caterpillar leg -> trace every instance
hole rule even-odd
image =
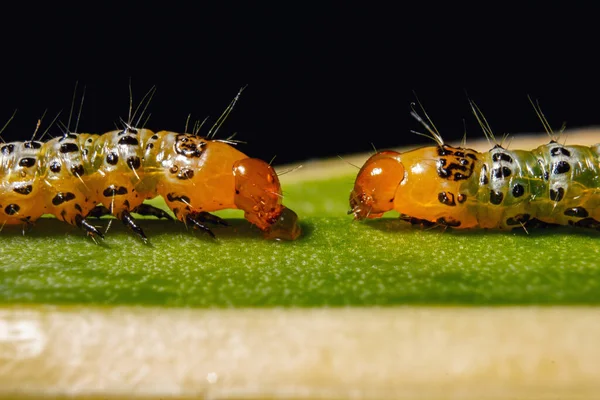
[[[154,216],[158,218],[164,218],[170,220],[175,220],[167,212],[161,209],[148,204],[142,204],[135,208],[132,212],[145,216]]]
[[[85,231],[86,231],[87,235],[90,236],[95,242],[95,237],[97,236],[103,239],[104,239],[104,235],[94,226],[89,223],[85,218],[80,215],[76,215],[75,219],[76,225],[77,226]]]
[[[120,217],[121,221],[145,243],[148,243],[148,239],[143,231],[137,224],[135,220],[128,211],[125,210],[121,212]]]
[[[102,205],[97,205],[87,214],[86,218],[88,217],[99,218],[106,215],[110,215],[111,214],[110,210],[106,207]]]
[[[412,225],[418,225],[422,228],[430,228],[436,226],[436,223],[430,221],[425,219],[421,219],[413,217],[403,214],[402,213],[399,217],[400,220],[406,221],[410,223]]]
[[[34,225],[30,217],[26,217],[26,218],[21,219],[23,223],[22,230],[22,235],[25,236],[25,234],[31,231]]]
[[[154,216],[158,218],[164,218],[170,220],[175,220],[167,212],[159,208],[147,204],[142,204],[131,211],[144,216]],[[98,205],[88,213],[87,217],[99,218],[106,215],[111,215],[110,211],[106,206]]]
[[[524,223],[524,227],[527,229],[540,229],[558,227],[559,225],[560,224],[551,223],[542,221],[536,218],[532,218],[530,219]],[[587,227],[589,226],[579,225],[582,226]],[[591,227],[594,228],[596,227]]]
[[[128,211],[125,210],[120,213],[119,219],[146,244],[149,240],[140,226],[139,226],[134,218]],[[134,209],[133,212],[146,216],[148,215],[155,216],[158,218],[163,218],[173,220],[171,216],[163,210],[147,204],[142,204]],[[98,205],[88,213],[88,217],[99,218],[103,216],[112,214],[109,208],[101,205]]]
[[[214,224],[218,224],[227,226],[227,223],[222,219],[207,212],[192,212],[186,215],[186,223],[190,223],[195,227],[193,228],[201,229],[215,239],[216,237],[214,234],[205,224],[206,222]]]
[[[571,224],[572,225],[576,227],[580,227],[590,229],[594,229],[600,231],[600,221],[598,221],[593,218],[588,217],[580,220],[576,222]]]
[[[196,219],[202,222],[208,222],[216,225],[229,226],[229,224],[223,219],[215,215],[211,214],[208,212],[200,212],[196,213]]]

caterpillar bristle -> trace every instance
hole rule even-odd
[[[444,146],[444,142],[443,139],[437,130],[431,119],[430,119],[423,106],[417,98],[417,101],[429,124],[422,119],[415,109],[415,103],[411,103],[411,116],[417,120],[430,134],[426,134],[412,130],[411,129],[411,133],[428,138],[436,142],[440,148]]]
[[[531,226],[565,225],[600,228],[600,209],[596,206],[600,199],[600,144],[592,146],[567,145],[559,142],[540,106],[528,97],[551,141],[531,150],[510,150],[513,137],[504,134],[499,142],[480,107],[469,98],[470,109],[492,148],[483,153],[464,147],[465,139],[461,147],[442,145],[423,147],[400,153],[388,150],[380,151],[369,158],[358,172],[350,198],[350,208],[355,219],[379,218],[389,211],[396,210],[406,221],[420,221],[455,229],[482,228],[511,230],[517,228],[527,230]],[[417,114],[413,103],[411,113],[427,130],[429,134],[420,134],[434,139],[439,133]]]
[[[213,139],[240,97],[242,87],[204,139],[198,135],[202,124],[195,123],[194,134],[165,131],[154,132],[139,125],[144,120],[144,126],[151,114],[146,112],[156,91],[155,85],[148,91],[134,109],[131,82],[129,88],[129,107],[127,120],[120,119],[115,130],[101,134],[78,133],[85,95],[84,87],[73,131],[72,126],[78,87],[76,82],[66,125],[57,115],[41,136],[41,141],[55,123],[62,134],[45,142],[35,141],[46,112],[38,120],[30,141],[5,143],[0,148],[0,178],[4,182],[0,189],[0,226],[26,223],[31,224],[45,214],[51,214],[63,221],[79,227],[95,242],[104,238],[104,233],[87,221],[87,217],[99,217],[110,214],[119,219],[144,243],[149,243],[146,235],[131,213],[172,219],[168,213],[155,209],[143,201],[161,195],[178,220],[190,223],[214,237],[214,233],[202,226],[204,221],[225,225],[225,221],[206,212],[231,208],[244,210],[247,220],[275,238],[295,239],[300,233],[296,221],[282,229],[278,219],[282,213],[291,214],[281,203],[282,191],[274,170],[264,161],[251,158],[231,146],[241,142],[233,139],[235,134],[225,139]],[[16,110],[0,131],[4,130],[15,116]],[[277,235],[272,235],[271,227],[277,223]]]

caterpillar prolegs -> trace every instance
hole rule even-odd
[[[445,145],[436,128],[432,128],[413,111],[412,115],[426,127],[437,145],[400,153],[393,151],[381,151],[369,158],[359,172],[350,196],[350,207],[355,219],[376,218],[391,210],[399,211],[402,219],[418,224],[447,226],[457,228],[477,228],[508,229],[547,224],[570,225],[600,229],[600,143],[591,147],[560,144],[550,131],[541,111],[535,108],[551,136],[551,141],[532,150],[510,150],[497,143],[488,152],[480,153],[471,149]],[[472,104],[473,110],[488,136],[494,137],[480,111]]]
[[[281,188],[276,172],[267,162],[254,158],[250,158],[230,145],[227,141],[213,140],[193,134],[166,131],[154,132],[148,129],[137,129],[126,123],[124,129],[111,131],[100,135],[65,132],[63,136],[45,142],[37,141],[11,142],[0,145],[0,224],[31,224],[44,214],[51,214],[68,223],[80,227],[92,237],[104,236],[87,218],[111,213],[146,242],[146,235],[130,213],[170,217],[166,212],[144,204],[144,200],[162,196],[178,220],[213,235],[206,223],[226,223],[208,212],[224,209],[242,209],[247,220],[265,232],[268,238],[292,240],[298,237],[300,232],[296,214],[282,204]]]

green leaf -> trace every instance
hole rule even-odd
[[[197,231],[188,230],[182,223],[149,219],[140,222],[152,244],[145,245],[114,220],[105,240],[97,245],[77,229],[54,219],[41,219],[31,231],[23,235],[20,227],[5,227],[0,234],[0,301],[5,304],[22,303],[141,305],[208,307],[436,304],[600,304],[600,237],[596,232],[567,228],[506,232],[421,229],[391,217],[365,222],[357,222],[347,215],[349,194],[356,170],[349,168],[341,175],[325,179],[300,171],[284,175],[282,181],[286,204],[298,213],[304,233],[296,242],[276,242],[263,239],[261,232],[245,221],[238,210],[218,213],[229,220],[230,227],[214,227],[217,241]],[[107,219],[98,223],[106,227]]]

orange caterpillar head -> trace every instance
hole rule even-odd
[[[376,154],[369,158],[361,169],[356,179],[354,187],[350,195],[350,213],[354,214],[355,219],[359,220],[367,218],[374,218],[381,217],[383,213],[394,209],[394,199],[398,186],[403,179],[405,174],[405,169],[403,165],[400,161],[400,153],[393,151],[384,151]]]
[[[422,220],[454,226],[469,227],[477,225],[477,218],[467,207],[472,196],[478,192],[479,180],[470,178],[482,167],[476,151],[443,145],[418,148],[401,154],[393,151],[385,151],[372,156],[361,169],[357,177],[350,198],[351,211],[356,219],[375,218],[392,209],[403,215]]]
[[[246,219],[266,232],[268,238],[282,240],[294,240],[302,233],[298,223],[298,218],[295,212],[281,204],[282,197],[280,184],[276,173],[270,165],[260,159],[252,158],[245,158],[234,163],[233,170],[235,181],[235,203],[238,208],[244,210]]]

